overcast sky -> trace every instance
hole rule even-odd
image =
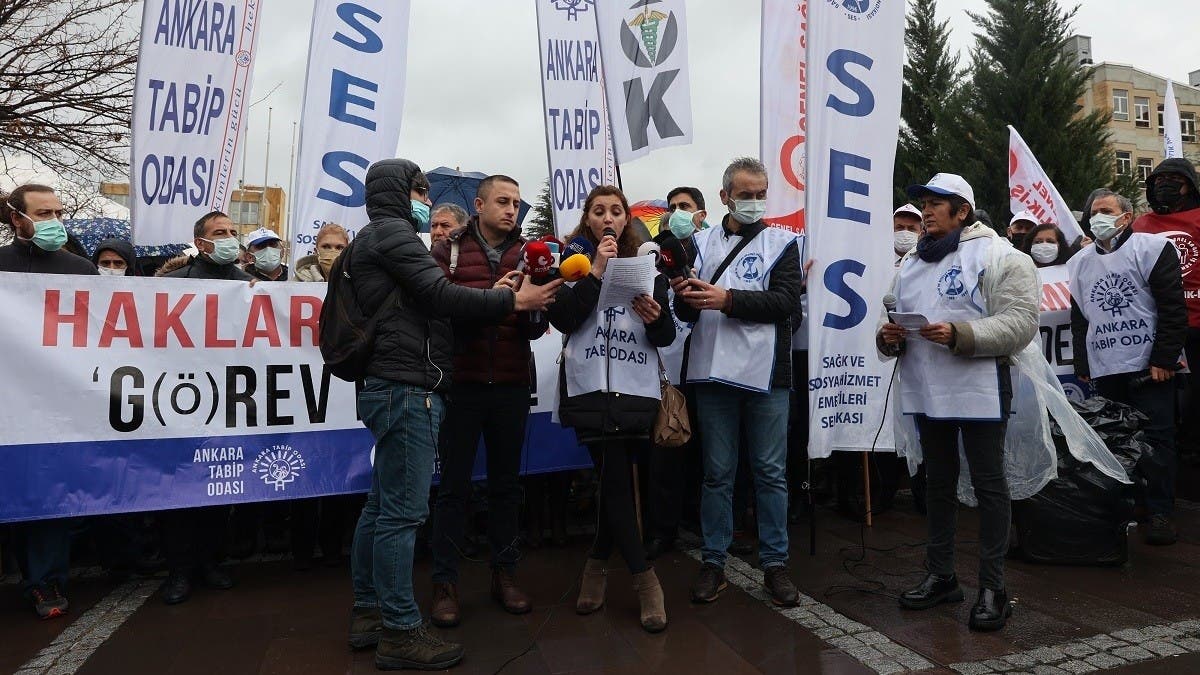
[[[427,170],[442,165],[489,173],[508,173],[521,181],[523,197],[532,201],[548,173],[542,113],[536,26],[533,0],[412,0],[406,107],[397,155],[412,159]],[[752,0],[692,0],[687,3],[694,137],[692,145],[659,150],[621,167],[626,191],[631,201],[662,197],[674,185],[691,184],[700,187],[712,204],[717,204],[721,170],[734,155],[758,155],[759,46],[759,3]],[[268,105],[273,108],[269,183],[288,187],[292,124],[299,121],[313,0],[268,0],[265,4],[259,55],[250,101],[258,101],[278,85],[278,89],[250,111],[246,182],[258,184],[263,178]],[[1092,36],[1094,60],[1126,63],[1187,83],[1188,71],[1200,69],[1200,51],[1195,49],[1196,19],[1182,19],[1180,3],[1083,0],[1075,22],[1076,32]],[[984,0],[942,0],[937,4],[941,18],[950,18],[954,47],[964,51],[973,44],[974,25],[965,12],[985,10]]]

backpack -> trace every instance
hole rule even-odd
[[[319,336],[320,350],[327,368],[332,375],[346,381],[355,382],[365,378],[368,364],[373,354],[375,330],[377,322],[386,308],[393,306],[400,290],[398,285],[387,297],[373,315],[367,315],[360,305],[354,282],[346,268],[356,242],[352,241],[332,265],[329,276],[326,295],[319,317]]]

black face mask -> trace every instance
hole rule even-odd
[[[1176,211],[1183,202],[1187,196],[1180,193],[1181,184],[1159,180],[1154,183],[1153,188],[1153,193],[1154,201],[1156,206],[1155,211],[1162,213],[1168,213]]]

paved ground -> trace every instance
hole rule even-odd
[[[905,506],[878,517],[869,531],[829,511],[818,510],[818,556],[808,556],[806,522],[793,529],[792,575],[805,595],[801,607],[779,612],[764,602],[752,556],[729,563],[730,589],[712,606],[688,604],[686,591],[698,567],[695,551],[677,551],[656,564],[667,593],[670,628],[660,636],[646,635],[637,624],[636,601],[625,571],[611,573],[607,609],[588,618],[573,615],[574,579],[582,563],[585,541],[566,549],[542,549],[527,556],[519,575],[539,605],[534,613],[519,618],[505,614],[487,600],[487,568],[466,562],[463,582],[464,625],[446,633],[469,647],[459,673],[493,673],[511,659],[504,673],[874,673],[879,672],[984,673],[1200,673],[1200,511],[1186,502],[1180,516],[1182,541],[1174,547],[1152,548],[1133,543],[1130,565],[1123,568],[1069,568],[1010,563],[1009,583],[1017,602],[1014,617],[1005,632],[987,635],[969,633],[964,623],[974,595],[973,518],[964,510],[958,571],[967,589],[968,602],[920,613],[902,612],[891,596],[921,575],[923,520]],[[167,608],[153,594],[158,580],[139,580],[118,586],[99,577],[77,579],[72,588],[70,619],[38,623],[19,602],[16,586],[0,584],[0,672],[108,674],[167,673],[374,673],[371,653],[351,654],[343,643],[350,589],[346,568],[294,572],[288,560],[235,565],[238,587],[227,592],[200,591],[187,604]],[[422,600],[428,600],[427,565],[420,565],[417,578]]]

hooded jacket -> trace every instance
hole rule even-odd
[[[1132,231],[1167,236],[1175,246],[1178,255],[1187,310],[1189,328],[1200,331],[1200,207],[1197,174],[1195,169],[1188,160],[1174,158],[1165,160],[1157,166],[1146,180],[1146,190],[1147,200],[1153,211],[1139,216],[1132,225]],[[1184,205],[1180,211],[1169,213],[1165,205],[1154,196],[1154,185],[1161,176],[1168,173],[1181,174],[1191,185],[1191,205]]]
[[[98,275],[97,267],[86,259],[61,249],[54,251],[46,251],[27,241],[14,239],[13,243],[0,248],[0,271],[51,274],[67,274]]]
[[[167,261],[156,273],[157,277],[221,280],[249,281],[254,278],[247,274],[235,263],[220,265],[201,255],[192,256],[180,255]]]
[[[448,318],[472,318],[495,321],[513,312],[515,297],[509,289],[471,289],[451,283],[434,260],[412,224],[410,194],[413,181],[422,172],[415,163],[403,159],[389,159],[372,164],[366,175],[366,205],[370,223],[357,234],[353,243],[342,255],[350,255],[341,268],[349,277],[364,312],[370,315],[381,311],[376,327],[373,355],[367,368],[368,375],[437,391],[448,388],[452,371],[453,338]],[[396,289],[397,295],[392,306],[384,308],[384,304]]]
[[[305,282],[325,282],[326,280],[322,271],[319,265],[318,258],[315,254],[310,254],[299,259],[294,270],[294,276],[296,281]]]
[[[1155,167],[1145,181],[1145,186],[1147,202],[1156,214],[1166,214],[1170,213],[1168,206],[1157,199],[1154,193],[1155,182],[1164,174],[1173,173],[1182,175],[1190,186],[1190,191],[1180,211],[1200,208],[1200,190],[1197,189],[1200,184],[1195,167],[1188,160],[1181,158],[1168,158]]]
[[[453,322],[455,348],[454,381],[461,384],[499,384],[528,386],[530,382],[530,341],[546,333],[549,321],[545,313],[536,313],[540,317],[536,322],[528,311],[506,315],[499,323],[484,322],[474,319],[458,319]],[[495,250],[487,244],[479,230],[478,216],[473,216],[465,226],[433,246],[432,256],[453,283],[473,288],[488,289],[505,275],[517,269],[520,262],[523,243],[519,228],[514,228]],[[457,244],[459,250],[454,273],[449,270],[452,249]]]
[[[126,264],[126,276],[139,276],[139,270],[136,263],[136,256],[134,247],[129,241],[117,238],[109,238],[100,242],[90,259],[93,265],[99,266],[99,258],[102,251],[109,250],[117,254],[123,259]]]

